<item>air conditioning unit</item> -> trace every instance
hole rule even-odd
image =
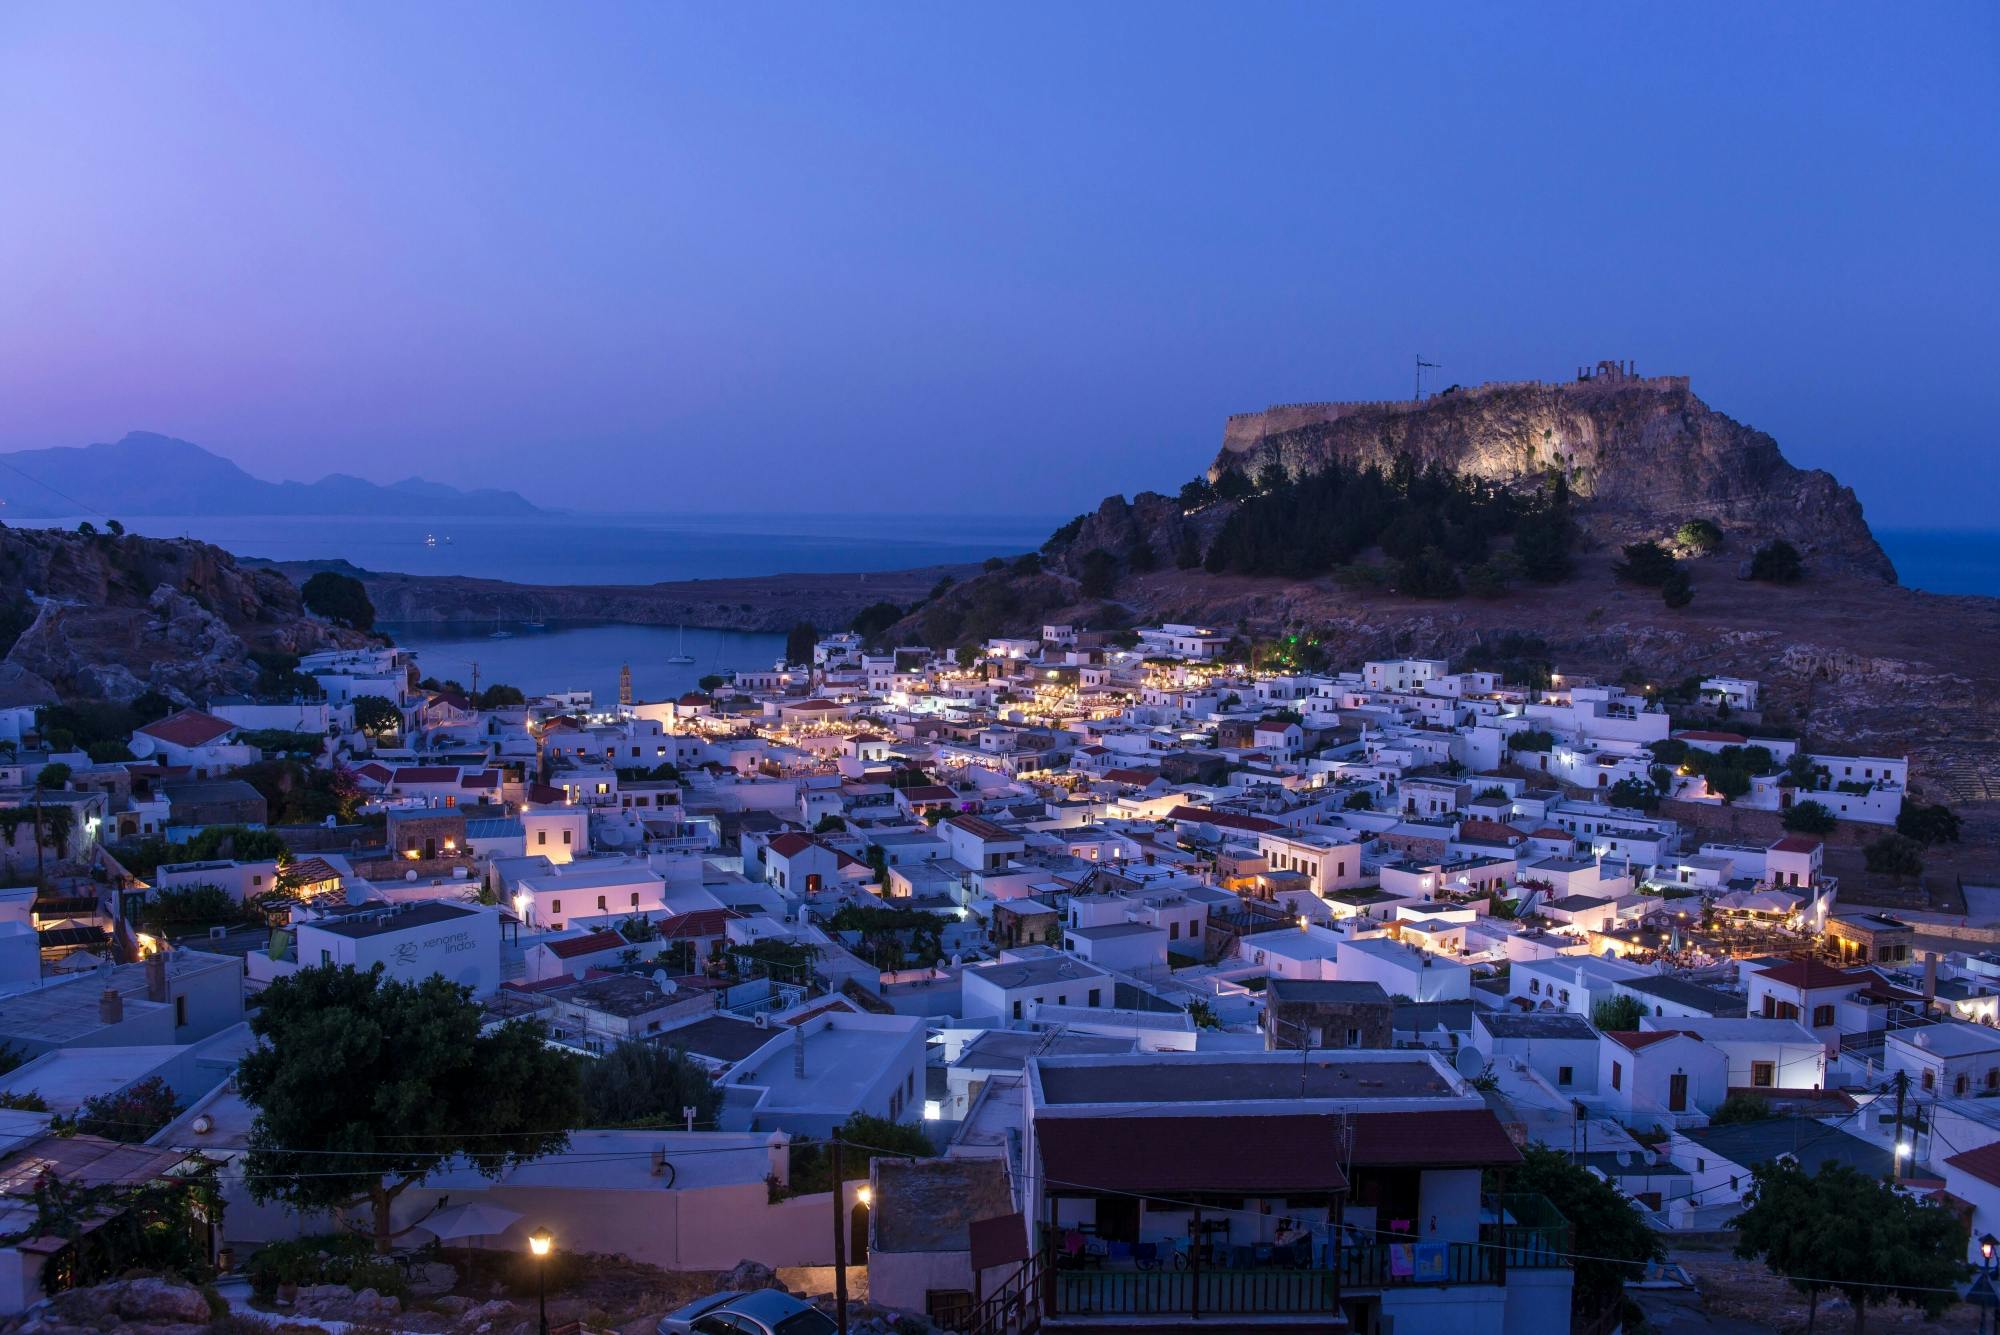
[[[770,1021],[768,1013],[764,1012],[759,1012],[754,1016],[752,1021],[755,1026],[761,1029],[768,1029],[770,1025]]]

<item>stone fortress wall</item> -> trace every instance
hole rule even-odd
[[[1398,414],[1422,411],[1444,396],[1440,391],[1420,400],[1332,401],[1273,405],[1261,411],[1233,414],[1226,419],[1224,451],[1244,453],[1269,436],[1365,413]],[[1633,372],[1629,361],[1600,361],[1593,367],[1579,367],[1575,379],[1567,383],[1534,380],[1496,381],[1452,389],[1450,397],[1478,397],[1497,393],[1526,390],[1582,391],[1614,387],[1648,389],[1666,392],[1689,390],[1690,378],[1684,375],[1640,376]]]

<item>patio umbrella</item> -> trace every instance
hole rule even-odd
[[[465,1238],[493,1236],[504,1232],[523,1217],[520,1213],[492,1204],[473,1202],[440,1211],[426,1218],[418,1226],[432,1233],[442,1242]]]

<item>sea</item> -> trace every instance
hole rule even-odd
[[[697,688],[700,677],[736,669],[767,669],[784,655],[784,635],[602,623],[550,622],[540,627],[518,622],[473,624],[381,623],[398,646],[414,650],[422,674],[471,686],[475,675],[481,686],[505,682],[533,694],[589,689],[601,705],[616,700],[621,665],[630,665],[635,699],[664,700]],[[669,663],[668,658],[683,654],[695,660],[689,664]]]

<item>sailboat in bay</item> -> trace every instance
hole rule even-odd
[[[675,664],[679,665],[692,664],[697,660],[685,651],[685,628],[684,624],[679,627],[679,635],[676,652],[666,657],[664,661],[669,664]]]

